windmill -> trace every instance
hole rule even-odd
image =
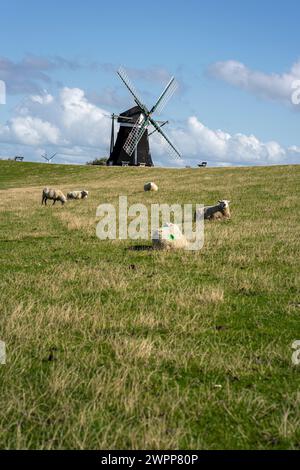
[[[45,159],[48,162],[46,163],[51,163],[54,158],[57,154],[58,153],[54,153],[51,157],[48,157],[47,153],[45,153],[42,155],[40,156]]]
[[[139,97],[127,74],[123,68],[120,68],[117,73],[120,78],[133,97],[136,104],[137,105],[118,115],[112,113],[112,128],[111,135],[110,156],[106,165],[134,165],[153,166],[149,144],[149,136],[157,131],[167,143],[172,156],[178,160],[182,157],[179,152],[167,136],[162,130],[162,127],[169,122],[154,120],[152,116],[155,112],[159,115],[177,88],[177,83],[173,76],[153,107],[149,110]],[[120,125],[116,141],[114,143],[114,125],[116,119]],[[153,129],[149,133],[148,130],[151,125]]]

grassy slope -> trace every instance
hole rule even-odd
[[[299,418],[299,369],[291,363],[291,342],[300,338],[299,315],[299,217],[300,167],[180,170],[80,167],[8,162],[0,162],[0,338],[7,343],[7,364],[0,367],[0,448],[7,448],[285,448],[299,448],[300,437]],[[169,253],[131,250],[132,241],[100,242],[95,236],[95,215],[97,204],[104,202],[116,202],[118,194],[127,194],[130,202],[198,202],[211,203],[220,198],[231,198],[233,216],[230,222],[206,223],[205,247],[198,253],[185,252]],[[90,198],[85,201],[45,207],[40,206],[41,189],[46,185],[58,186],[65,191],[85,187],[91,190]],[[148,179],[158,182],[160,190],[157,194],[144,193],[140,190]]]

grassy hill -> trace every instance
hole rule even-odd
[[[300,445],[300,414],[299,367],[291,364],[292,342],[300,337],[299,255],[300,241],[299,226],[300,166],[257,168],[196,169],[173,170],[163,169],[85,167],[8,162],[0,161],[0,339],[7,343],[7,365],[0,365],[0,447],[51,449],[65,448],[228,449],[297,449]],[[95,236],[97,206],[104,202],[117,203],[119,195],[128,195],[129,202],[194,203],[213,203],[221,198],[232,199],[232,220],[205,223],[205,247],[199,252],[159,252],[142,248],[151,241],[101,241]],[[91,191],[89,200],[41,207],[41,190],[45,185],[67,190],[85,188]],[[160,189],[158,193],[143,193],[143,184],[150,180],[155,181]]]

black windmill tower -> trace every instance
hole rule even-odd
[[[106,165],[112,165],[149,166],[153,166],[149,143],[149,136],[157,132],[167,141],[172,154],[175,158],[180,159],[181,155],[161,128],[169,121],[158,121],[151,118],[154,112],[159,114],[167,103],[177,88],[177,84],[173,76],[165,89],[158,99],[155,105],[149,110],[142,102],[123,68],[120,68],[117,73],[134,98],[136,105],[119,115],[112,114],[112,127],[111,136],[110,155]],[[116,141],[114,141],[114,129],[115,119],[120,125]],[[148,132],[148,126],[152,126],[151,132]]]

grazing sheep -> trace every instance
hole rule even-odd
[[[162,227],[155,231],[152,236],[152,243],[154,248],[167,250],[174,249],[185,249],[188,244],[186,237],[183,235],[181,230],[178,225],[171,223],[167,223]]]
[[[85,190],[81,190],[83,191],[76,191],[68,192],[67,195],[67,199],[85,199],[89,196],[88,195],[89,192]]]
[[[53,200],[53,205],[57,202],[55,201],[60,201],[62,204],[63,205],[66,201],[67,200],[64,194],[59,190],[48,188],[47,187],[43,189],[42,196],[42,206],[44,202],[46,206],[47,205],[47,201],[48,199]]]
[[[155,183],[151,182],[150,182],[144,185],[144,191],[158,191],[158,187]]]
[[[229,219],[231,216],[230,212],[229,205],[231,201],[227,200],[219,200],[217,205],[213,206],[207,206],[203,208],[205,209],[199,209],[195,214],[195,220],[199,220],[197,219],[202,215],[202,211],[204,211],[204,219],[211,220]]]

